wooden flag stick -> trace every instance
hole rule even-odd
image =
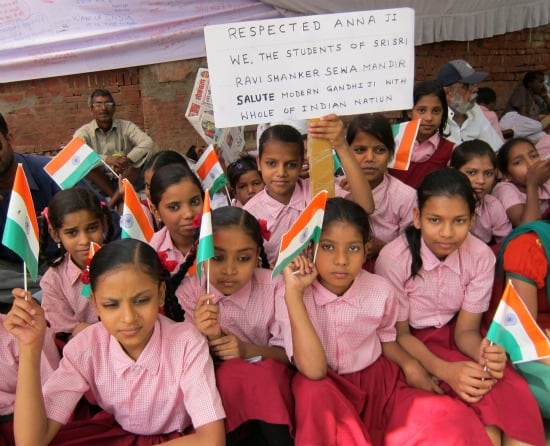
[[[120,179],[120,175],[116,173],[112,167],[101,158],[101,161],[106,168],[118,179]]]
[[[206,275],[206,291],[208,295],[210,292],[210,259],[207,260]],[[209,299],[205,302],[208,304],[210,304],[210,300]]]
[[[28,282],[27,273],[26,262],[23,262],[23,267],[24,283],[25,301],[28,301],[27,290],[28,292]]]

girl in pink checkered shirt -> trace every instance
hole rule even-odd
[[[256,419],[267,444],[281,446],[291,443],[289,428],[293,430],[292,415],[293,410],[290,389],[291,370],[284,349],[269,345],[274,332],[275,314],[275,294],[283,283],[271,281],[271,270],[259,267],[268,265],[263,248],[264,237],[268,237],[264,224],[260,225],[250,213],[238,207],[222,207],[212,211],[212,227],[215,256],[209,261],[210,293],[205,294],[205,284],[200,282],[196,276],[186,278],[176,292],[179,302],[185,311],[186,320],[192,322],[208,340],[211,354],[217,363],[216,370],[217,385],[227,414],[226,431],[231,433],[246,422]]]
[[[481,333],[482,316],[489,306],[494,276],[495,257],[490,248],[483,242],[470,234],[476,206],[476,195],[468,179],[463,173],[449,167],[427,174],[417,190],[418,206],[415,210],[413,226],[409,227],[404,235],[385,246],[378,257],[375,271],[389,280],[397,290],[400,299],[397,320],[398,343],[421,365],[421,372],[433,381],[432,393],[450,395],[473,410],[485,427],[486,435],[495,445],[545,445],[545,439],[540,412],[527,384],[508,362],[501,346],[491,344]]]
[[[327,203],[315,264],[304,257],[299,257],[284,270],[286,287],[277,296],[277,336],[271,341],[276,345],[282,345],[298,370],[292,381],[292,389],[295,401],[296,445],[398,445],[439,444],[443,441],[455,445],[489,444],[482,426],[471,411],[451,398],[432,394],[433,382],[420,372],[420,366],[396,341],[395,325],[398,302],[394,289],[388,281],[362,269],[370,234],[367,213],[355,203],[339,198],[331,198]]]
[[[178,324],[160,315],[159,310],[165,298],[167,274],[155,252],[149,245],[134,239],[124,239],[107,244],[93,257],[90,267],[90,280],[93,304],[101,321],[86,328],[67,344],[60,364],[42,387],[40,381],[40,355],[47,323],[42,308],[21,289],[14,290],[14,304],[4,323],[5,329],[17,338],[20,352],[18,378],[15,403],[14,429],[17,445],[63,445],[70,441],[80,445],[125,445],[129,444],[212,445],[221,446],[225,444],[223,421],[225,415],[215,384],[214,371],[207,344],[194,326],[187,323]],[[70,422],[72,412],[80,398],[88,390],[103,410],[89,420]]]

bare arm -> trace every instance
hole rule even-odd
[[[314,138],[320,138],[328,140],[337,153],[341,161],[343,169],[346,173],[347,180],[352,199],[366,210],[369,215],[374,211],[375,207],[371,189],[369,183],[351,151],[345,138],[344,129],[344,124],[338,116],[332,114],[323,117],[317,121],[310,121],[308,128],[309,135]]]
[[[292,334],[293,352],[294,363],[300,372],[310,379],[315,380],[325,378],[327,371],[327,363],[325,351],[310,319],[303,301],[304,291],[315,279],[317,274],[314,264],[300,255],[293,263],[285,268],[284,272],[286,289],[285,298],[287,306]]]
[[[25,293],[22,289],[16,289],[12,292],[15,298],[13,306],[4,322],[4,328],[17,338],[19,347],[19,365],[16,392],[14,419],[14,434],[18,445],[27,446],[48,445],[59,430],[62,424],[46,418],[46,415],[42,390],[40,372],[41,353],[47,324],[41,307],[32,298],[28,292],[28,301],[24,301]],[[29,420],[32,420],[32,429],[29,429]]]

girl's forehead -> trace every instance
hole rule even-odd
[[[269,140],[264,143],[261,158],[268,157],[272,159],[292,159],[301,158],[303,154],[303,145],[300,143],[289,142],[285,142],[277,140]]]

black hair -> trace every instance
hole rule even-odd
[[[242,154],[239,158],[234,161],[227,166],[227,173],[228,181],[232,189],[235,189],[237,183],[242,175],[250,171],[255,171],[259,173],[257,164],[256,160],[252,155]]]
[[[387,118],[382,115],[376,114],[364,114],[355,117],[351,122],[348,127],[346,135],[346,139],[349,145],[351,145],[358,132],[364,132],[370,134],[383,143],[393,157],[395,150],[395,142],[392,130],[391,125]]]
[[[271,140],[278,141],[290,145],[290,146],[295,145],[296,150],[299,155],[299,158],[302,162],[304,158],[304,145],[302,136],[298,130],[292,126],[288,125],[280,124],[269,127],[261,134],[258,145],[258,150],[259,158],[261,158],[263,153],[265,143]]]
[[[123,266],[132,265],[136,267],[142,272],[160,283],[165,282],[169,274],[163,267],[155,250],[148,244],[136,239],[128,238],[114,241],[102,247],[93,257],[90,264],[90,285],[93,292],[96,288],[101,276],[118,268]]]
[[[439,196],[454,197],[462,197],[467,204],[469,209],[470,215],[474,216],[477,199],[476,195],[467,176],[461,172],[451,167],[447,167],[430,173],[426,175],[417,189],[418,210],[421,213],[426,203],[430,198]],[[410,224],[405,231],[409,249],[412,257],[410,278],[417,276],[422,266],[422,259],[420,254],[421,242],[421,230]]]
[[[116,105],[113,97],[111,92],[108,90],[104,88],[98,88],[93,91],[90,95],[88,99],[88,107],[92,107],[93,102],[94,98],[99,97],[108,97],[111,102]]]
[[[204,193],[200,180],[186,163],[179,163],[175,164],[166,165],[157,169],[153,175],[150,185],[150,191],[151,201],[157,209],[162,197],[162,196],[168,187],[180,183],[183,179],[188,179],[196,185],[203,197]]]
[[[543,71],[527,71],[522,80],[524,87],[528,88],[530,83],[538,79],[544,79],[544,75],[545,76]]]
[[[217,230],[227,228],[232,226],[237,227],[240,229],[246,234],[258,245],[260,254],[261,264],[262,268],[269,268],[269,263],[265,251],[263,243],[263,235],[258,221],[254,216],[244,209],[233,206],[225,206],[212,210],[212,230],[214,234]]]
[[[513,147],[519,143],[526,143],[536,149],[535,145],[528,139],[523,137],[517,137],[509,140],[504,143],[498,151],[496,155],[497,161],[497,167],[502,174],[508,174],[509,153]]]
[[[53,231],[57,232],[62,228],[64,221],[66,215],[80,211],[88,211],[95,217],[99,219],[106,230],[105,238],[104,242],[108,242],[113,239],[115,231],[110,210],[106,204],[102,204],[97,196],[91,191],[87,189],[79,187],[75,187],[57,192],[50,201],[47,210],[48,218],[40,218],[40,247],[41,259],[47,256],[44,254],[48,239],[49,234],[48,230],[50,226]],[[59,249],[54,253],[48,255],[46,259],[50,266],[58,266],[63,260],[63,256],[66,251],[62,244]]]
[[[359,231],[363,238],[363,242],[366,243],[370,240],[371,232],[368,215],[364,209],[361,206],[354,202],[340,197],[335,197],[327,200],[323,221],[323,230],[335,221],[345,222],[354,225]]]
[[[445,92],[440,82],[432,80],[421,82],[416,84],[413,89],[413,106],[417,104],[417,103],[423,96],[434,95],[438,97],[441,103],[442,109],[442,116],[440,125],[437,132],[442,136],[449,136],[444,132],[448,121],[448,105]]]
[[[496,102],[497,98],[496,93],[492,88],[488,87],[479,87],[477,93],[476,101],[478,104],[487,105]]]
[[[182,163],[187,164],[185,159],[179,152],[172,150],[164,150],[155,153],[151,156],[143,166],[143,171],[151,170],[155,171],[160,168],[167,165],[172,164],[177,164]]]
[[[7,140],[9,131],[7,123],[5,120],[5,119],[1,113],[0,115],[0,132]]]
[[[457,169],[459,169],[465,164],[473,159],[487,156],[495,169],[497,165],[497,158],[495,152],[487,142],[477,139],[466,141],[456,146],[451,155],[449,163],[450,167]]]

